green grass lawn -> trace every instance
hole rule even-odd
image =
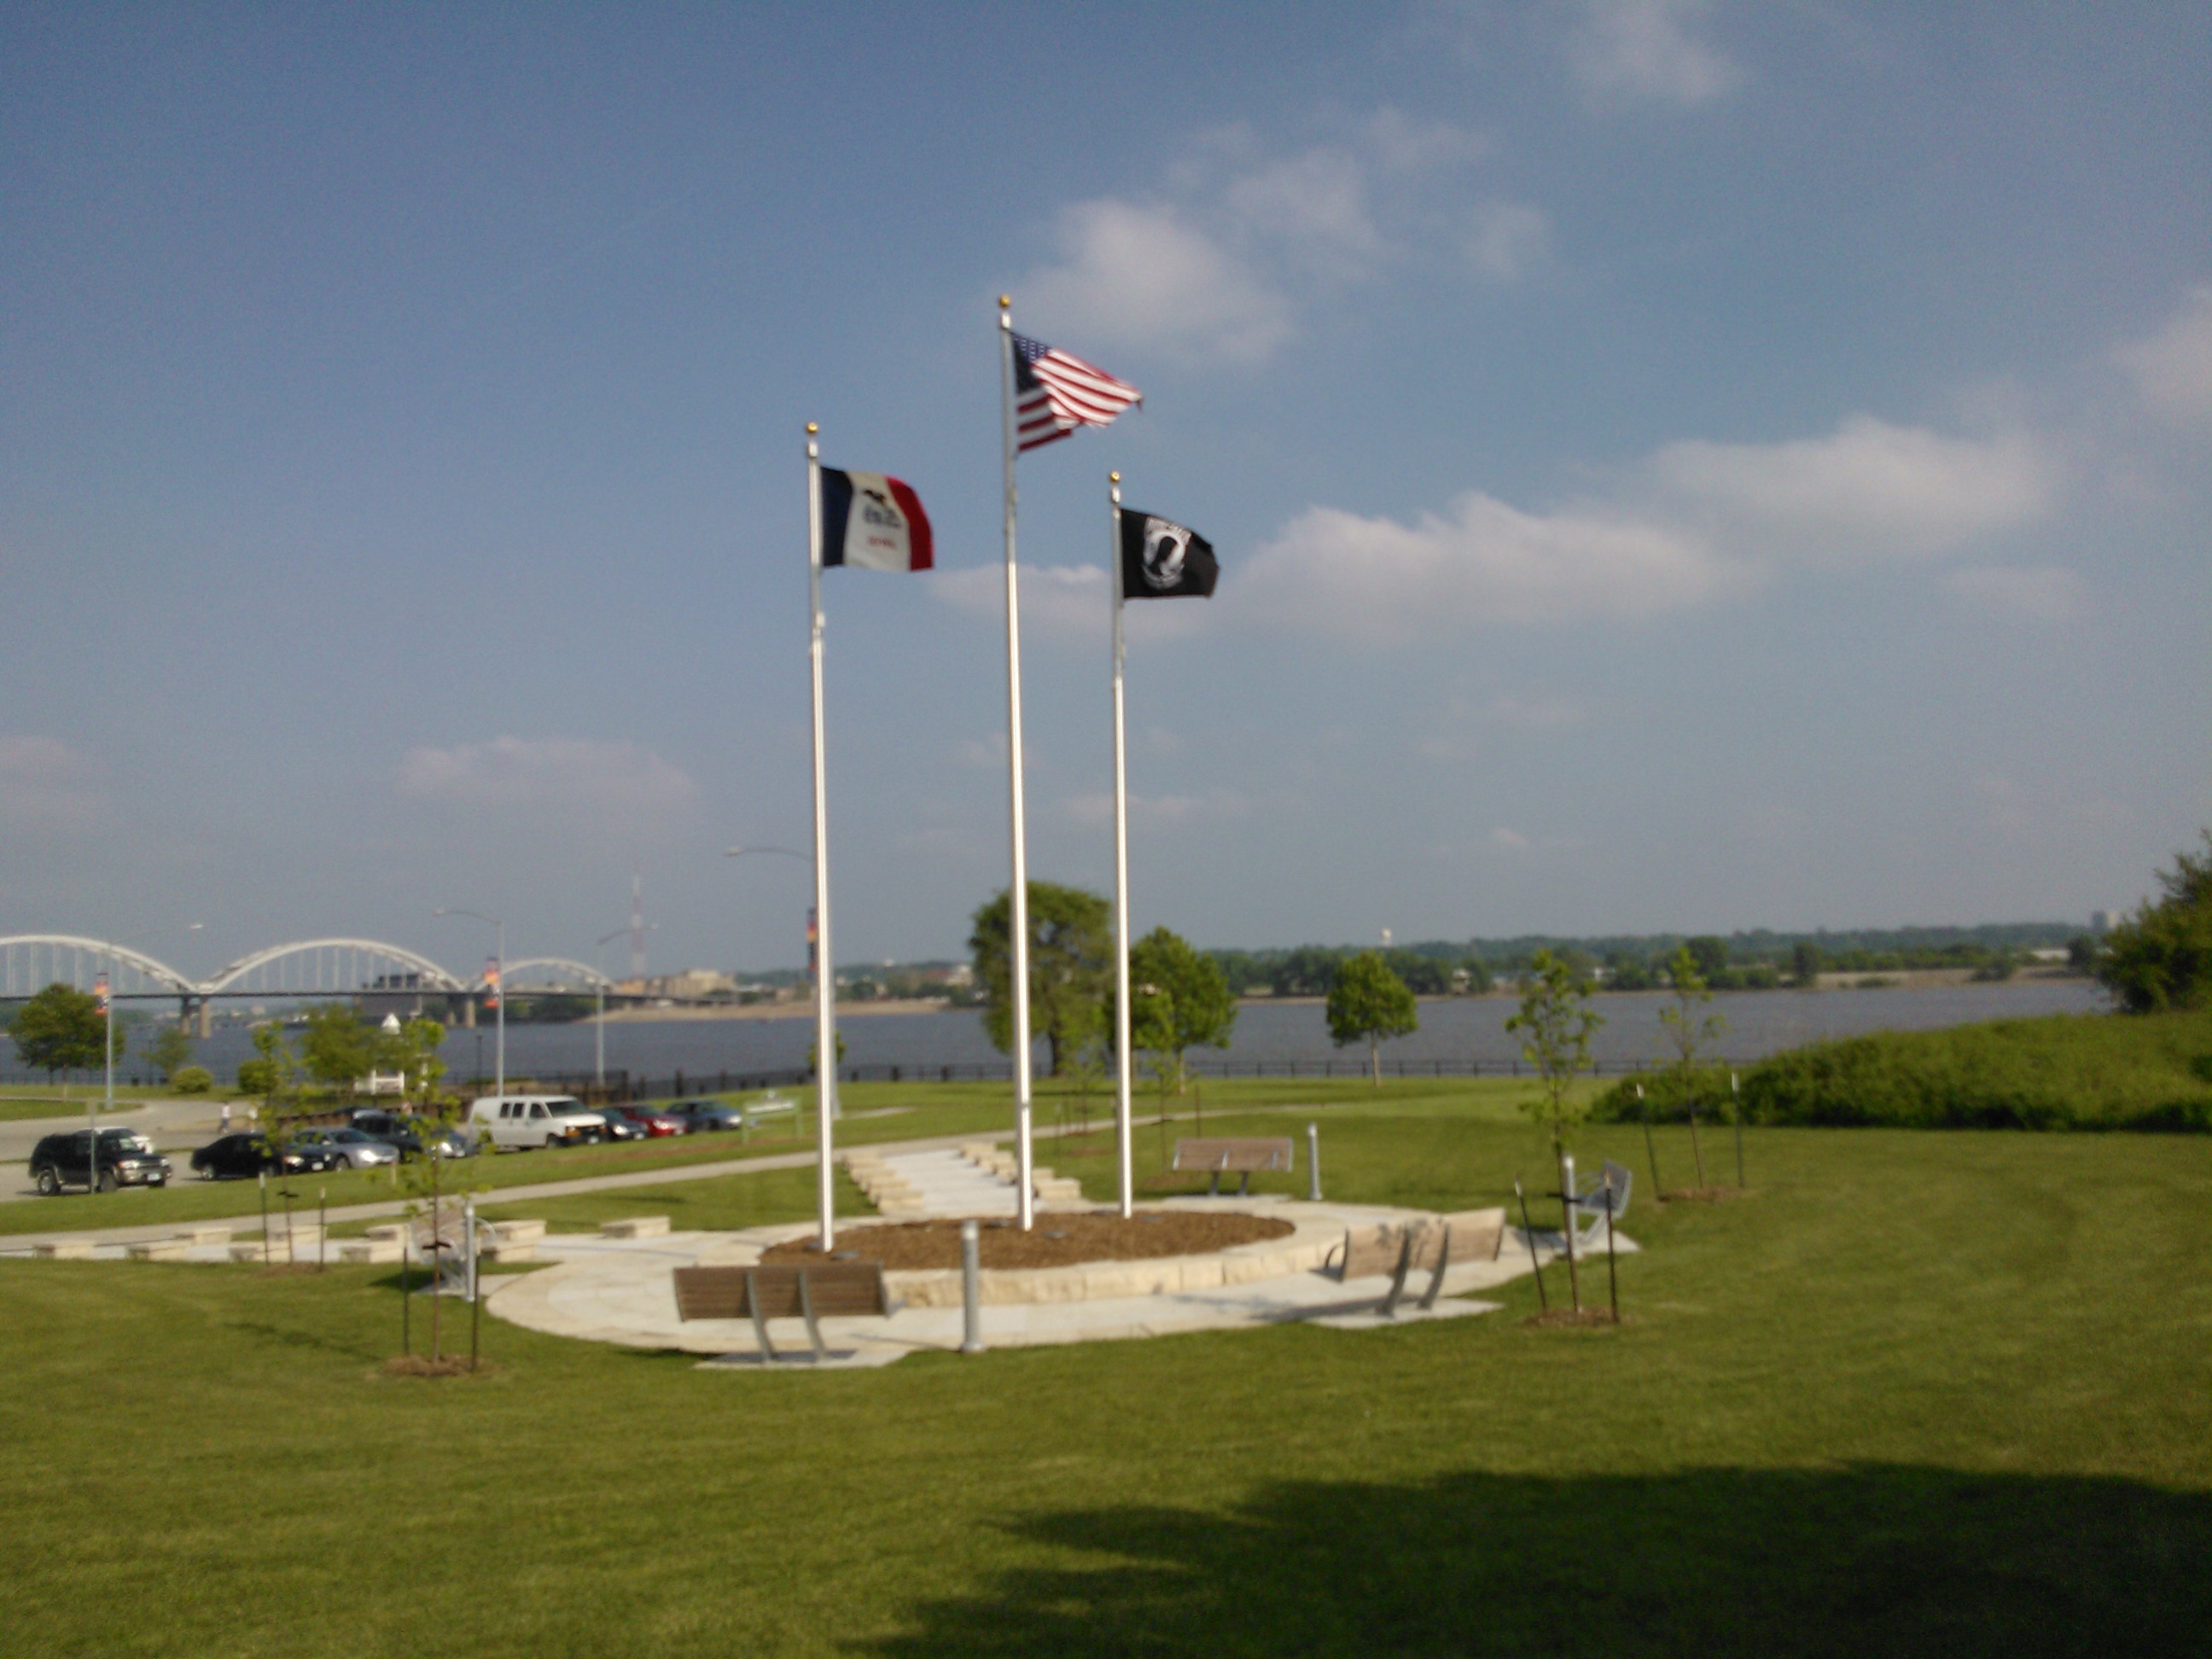
[[[384,1377],[400,1319],[390,1269],[288,1275],[185,1265],[0,1262],[0,1317],[9,1333],[0,1649],[46,1655],[1173,1654],[2039,1654],[2191,1650],[2212,1620],[2212,1142],[2189,1138],[1770,1130],[1750,1135],[1752,1193],[1725,1203],[1637,1207],[1626,1228],[1649,1249],[1622,1265],[1629,1325],[1590,1332],[1531,1329],[1525,1279],[1498,1316],[1358,1334],[1295,1328],[904,1361],[884,1371],[768,1376],[485,1325],[495,1375],[441,1383]],[[1344,1198],[1477,1203],[1545,1169],[1534,1132],[1484,1113],[1385,1102],[1349,1105],[1321,1120],[1329,1192]],[[731,1213],[805,1216],[812,1192],[805,1170],[767,1173]],[[1638,1132],[1590,1130],[1581,1152],[1644,1164]],[[1686,1167],[1687,1134],[1666,1130],[1660,1154]],[[1249,1111],[1218,1127],[1280,1127],[1280,1115]]]

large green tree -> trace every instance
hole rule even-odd
[[[1366,950],[1339,963],[1326,1006],[1332,1040],[1339,1048],[1363,1039],[1369,1042],[1373,1085],[1380,1086],[1379,1045],[1382,1039],[1407,1035],[1419,1028],[1418,1007],[1413,995],[1378,951]]]
[[[1112,965],[1110,908],[1106,900],[1084,890],[1032,880],[1027,886],[1030,1040],[1042,1036],[1048,1045],[1048,1074],[1055,1074],[1086,1043],[1096,1042],[1103,1030]],[[1014,1043],[1011,960],[1010,891],[1002,891],[975,913],[969,945],[976,981],[983,989],[986,1033],[997,1048],[1011,1054]]]
[[[157,1071],[165,1085],[172,1081],[176,1072],[191,1061],[193,1052],[193,1041],[189,1032],[178,1024],[163,1023],[146,1045],[145,1055],[149,1064]]]
[[[2107,934],[2095,959],[2095,973],[2123,1009],[2134,1013],[2212,1006],[2212,829],[2203,831],[2203,852],[2177,854],[2173,868],[2157,876],[2163,896],[2145,903],[2134,916]]]
[[[1238,1008],[1220,964],[1163,926],[1156,928],[1132,947],[1130,959],[1132,1045],[1154,1055],[1163,1089],[1182,1094],[1185,1085],[1185,1053],[1196,1047],[1228,1048]]]
[[[324,1003],[308,1012],[300,1042],[300,1060],[310,1079],[327,1088],[349,1090],[356,1081],[367,1075],[379,1058],[380,1031],[362,1020],[351,1006],[341,1003]]]
[[[32,996],[19,1008],[9,1027],[9,1034],[22,1064],[53,1074],[102,1067],[106,1055],[107,1023],[94,996],[58,981]],[[119,1060],[126,1045],[126,1032],[119,1024],[114,1033],[114,1054]]]

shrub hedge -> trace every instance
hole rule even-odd
[[[1795,1126],[2012,1128],[2204,1132],[2212,1129],[2212,1012],[2152,1015],[2085,1014],[2000,1021],[1929,1031],[1890,1032],[1820,1042],[1775,1055],[1741,1072],[1741,1099],[1747,1123]],[[1655,1122],[1686,1118],[1686,1097],[1673,1073],[1654,1073],[1616,1085],[1599,1098],[1594,1115],[1608,1121],[1633,1121],[1640,1110],[1633,1083],[1645,1086],[1644,1109]],[[1729,1106],[1727,1074],[1717,1071],[1698,1073],[1692,1087],[1701,1114],[1725,1119]]]
[[[213,1075],[205,1066],[189,1065],[178,1068],[169,1078],[169,1086],[174,1092],[183,1095],[198,1095],[210,1092],[214,1084]]]

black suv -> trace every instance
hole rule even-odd
[[[29,1171],[40,1194],[55,1196],[68,1185],[107,1192],[124,1185],[165,1186],[172,1171],[169,1162],[157,1154],[145,1137],[131,1130],[112,1128],[98,1132],[96,1161],[87,1158],[92,1134],[88,1129],[48,1135],[38,1141],[29,1161]]]
[[[280,1161],[264,1137],[258,1133],[246,1132],[226,1135],[193,1152],[190,1160],[192,1170],[210,1179],[252,1176],[263,1172],[284,1173],[319,1172],[346,1166],[343,1153],[312,1147],[287,1150]]]

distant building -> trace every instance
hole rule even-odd
[[[2106,909],[2099,909],[2092,912],[2090,917],[2090,928],[2093,933],[2101,936],[2111,932],[2117,924],[2118,919],[2114,912]]]

